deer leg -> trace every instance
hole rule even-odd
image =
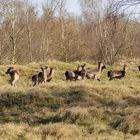
[[[96,80],[101,81],[99,78]]]
[[[94,77],[94,78],[97,82],[98,77],[96,74]]]
[[[13,80],[12,82],[12,86],[14,86],[15,88],[16,84],[15,82],[17,81],[15,80]]]
[[[114,80],[112,79],[114,78],[110,77],[109,81]]]
[[[37,82],[35,80],[33,83],[33,88],[35,86]]]

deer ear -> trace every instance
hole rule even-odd
[[[42,69],[44,67],[41,66],[40,68]]]
[[[87,66],[85,65],[87,64],[84,64],[80,66],[84,67]]]

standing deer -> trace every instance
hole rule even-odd
[[[86,74],[86,64],[79,66],[81,67],[81,71],[79,68],[79,71],[75,72],[76,76],[75,74],[75,80],[81,80],[82,79],[83,80],[85,78]]]
[[[47,76],[47,82],[50,82],[54,76],[55,70],[55,68],[50,68],[50,71],[48,75]]]
[[[46,71],[48,67],[46,66],[45,68],[41,67],[41,69],[42,71],[37,74],[32,76],[32,81],[34,87],[37,83],[39,86],[40,82],[42,85],[42,83],[47,81],[47,75]]]
[[[105,65],[102,64],[104,63],[99,62],[98,67],[98,69],[96,70],[89,69],[87,70],[87,74],[86,75],[87,79],[94,79],[100,81],[101,75],[103,74],[104,70],[105,69],[106,69]]]
[[[7,71],[6,70],[6,74],[9,74],[11,78],[10,82],[12,86],[16,87],[16,82],[19,78],[19,75],[17,71],[12,68],[14,67],[9,67]]]
[[[87,68],[87,72],[89,73],[90,72],[98,72],[99,68],[100,68],[101,62],[99,60],[97,69],[95,69]]]
[[[125,75],[127,71],[127,65],[125,64],[124,63],[123,70],[118,71],[120,70],[116,71],[108,71],[108,76],[110,79],[108,80],[112,80],[116,78],[119,79],[125,76]]]

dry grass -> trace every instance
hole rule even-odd
[[[70,64],[54,61],[49,61],[48,64],[57,68],[54,80],[49,83],[43,84],[33,88],[32,86],[31,79],[32,74],[37,73],[40,66],[45,65],[45,63],[24,65],[25,66],[14,66],[19,70],[21,77],[18,83],[18,88],[14,88],[8,85],[8,77],[4,74],[8,66],[1,66],[0,81],[1,86],[0,89],[0,140],[29,140],[31,139],[38,140],[100,140],[139,140],[140,138],[140,81],[139,76],[140,74],[137,70],[138,61],[129,61],[129,66],[130,68],[127,75],[124,79],[118,80],[108,81],[107,75],[107,69],[104,74],[101,81],[99,82],[91,80],[75,81],[71,82],[65,81],[64,72],[68,69],[74,69],[79,62]],[[124,61],[115,66],[116,69],[120,69],[123,65]],[[90,67],[96,67],[96,65],[88,64],[86,65]],[[107,66],[108,70],[114,68]]]

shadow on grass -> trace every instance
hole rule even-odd
[[[29,124],[44,124],[60,122],[62,121],[61,117],[59,117],[58,112],[60,108],[78,104],[78,102],[82,102],[82,95],[77,91],[72,91],[74,92],[63,93],[65,92],[59,93],[49,93],[51,94],[43,93],[31,93],[27,94],[17,93],[5,93],[1,94],[0,99],[0,123],[16,122],[15,123],[25,122]],[[49,114],[45,113],[44,115],[43,110],[50,110],[54,114],[56,115],[49,116]]]

